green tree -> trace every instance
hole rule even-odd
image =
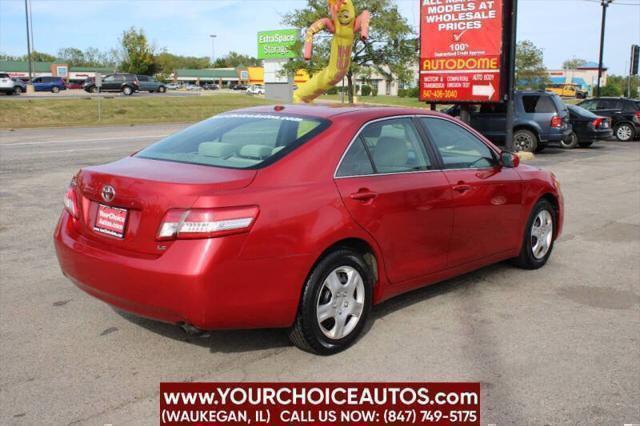
[[[574,57],[572,58],[564,61],[562,65],[563,70],[564,69],[576,69],[579,67],[584,65],[587,61],[583,59]]]
[[[56,61],[56,57],[47,53],[35,51],[31,51],[31,60],[34,62],[54,62]],[[21,57],[22,62],[23,61],[27,61],[28,59],[28,55],[25,55]]]
[[[66,63],[72,66],[85,66],[86,62],[85,56],[81,49],[70,47],[66,48],[58,49],[57,57],[57,61]]]
[[[408,82],[414,77],[410,67],[415,63],[417,57],[415,47],[415,35],[407,20],[402,16],[394,0],[353,0],[357,14],[368,8],[371,14],[371,19],[369,39],[365,42],[357,38],[352,48],[352,63],[346,75],[348,87],[349,102],[353,102],[354,90],[354,75],[365,69],[373,69],[388,80],[397,79],[401,82]],[[285,15],[283,19],[283,23],[297,28],[306,29],[317,20],[328,16],[327,0],[307,0],[307,6]],[[308,62],[301,59],[293,60],[287,64],[287,69],[292,72],[298,69],[305,69],[312,73],[321,69],[327,65],[330,46],[330,37],[324,37],[317,35],[314,39],[314,54],[312,60]]]
[[[524,40],[517,43],[516,52],[516,86],[520,89],[543,89],[549,82],[547,70],[544,64],[544,60],[543,51],[530,41]]]
[[[121,57],[120,68],[122,71],[137,74],[153,74],[156,70],[156,66],[154,59],[153,48],[149,45],[143,30],[132,27],[128,30],[124,31],[120,40],[121,48]]]
[[[607,80],[607,85],[601,88],[601,96],[627,96],[628,94],[629,76],[608,75]],[[638,89],[640,80],[640,76],[633,76],[631,79],[631,97],[635,98],[639,96]]]
[[[213,65],[217,68],[233,68],[241,66],[262,66],[262,61],[256,58],[251,56],[238,53],[232,51],[225,56],[217,59]]]

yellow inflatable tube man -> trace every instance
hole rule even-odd
[[[311,57],[314,34],[325,29],[334,35],[331,42],[330,60],[326,68],[315,74],[312,79],[302,85],[294,92],[293,99],[296,103],[304,102],[308,104],[341,81],[350,67],[352,48],[356,33],[360,31],[360,37],[364,42],[368,37],[370,14],[366,9],[356,18],[355,9],[351,0],[329,0],[329,7],[331,18],[324,18],[317,21],[308,28],[305,38],[304,57],[308,61]]]

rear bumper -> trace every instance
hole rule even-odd
[[[68,214],[64,211],[54,234],[55,249],[63,274],[84,291],[101,300],[122,310],[141,316],[173,324],[186,323],[205,330],[235,328],[287,327],[293,323],[301,290],[309,260],[306,256],[292,256],[285,258],[242,260],[239,255],[243,247],[244,236],[209,239],[176,241],[159,257],[141,257],[127,256],[95,246],[93,242],[75,232]]]
[[[567,140],[571,134],[573,130],[571,127],[564,129],[555,129],[549,132],[547,136],[546,140],[541,140],[541,142],[558,142]]]
[[[578,133],[579,141],[582,142],[595,142],[601,140],[607,140],[613,137],[613,129],[607,129],[605,130],[592,130],[581,133]]]

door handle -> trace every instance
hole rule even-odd
[[[453,186],[453,190],[459,193],[464,193],[470,190],[471,188],[471,186],[467,184],[459,184]]]
[[[358,191],[358,192],[350,194],[350,198],[354,200],[361,201],[365,201],[363,202],[369,201],[375,199],[378,195],[377,193],[364,189],[362,189]]]

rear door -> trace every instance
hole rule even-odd
[[[451,195],[449,185],[442,171],[436,169],[433,156],[428,155],[412,119],[405,117],[384,119],[367,124],[353,141],[338,167],[335,180],[343,201],[355,221],[371,234],[381,248],[389,279],[396,283],[419,277],[445,268],[452,223]]]
[[[452,203],[454,218],[453,229],[448,258],[448,266],[452,267],[518,248],[521,242],[522,182],[515,169],[500,167],[496,153],[475,135],[454,121],[435,117],[427,117],[419,119],[441,161],[445,176],[451,186],[453,196]]]
[[[622,110],[622,101],[615,99],[599,99],[597,105],[596,111],[597,115],[601,115],[610,117],[614,117],[617,113],[618,115]]]

